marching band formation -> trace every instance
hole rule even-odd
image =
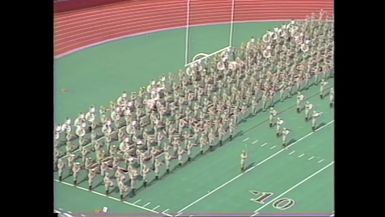
[[[201,60],[192,64],[184,71],[166,76],[142,89],[137,93],[124,93],[115,101],[111,101],[109,108],[91,106],[88,112],[82,113],[74,120],[69,118],[62,124],[56,125],[54,148],[54,167],[61,182],[65,174],[72,176],[74,184],[78,184],[81,172],[87,174],[89,189],[94,189],[96,180],[102,180],[107,195],[117,187],[123,200],[128,194],[135,194],[135,190],[170,172],[177,167],[234,137],[237,133],[237,124],[249,116],[270,108],[270,127],[276,126],[276,135],[282,137],[283,145],[287,145],[289,130],[284,127],[284,121],[280,119],[272,105],[297,93],[297,112],[305,111],[305,120],[311,120],[313,130],[317,129],[317,118],[323,113],[315,111],[300,92],[313,84],[321,83],[320,98],[326,97],[327,79],[331,77],[334,70],[333,22],[326,12],[322,11],[302,21],[293,21],[266,33],[261,40],[252,39],[238,48],[230,48],[216,55]],[[334,102],[334,90],[330,90],[330,107]],[[242,154],[242,159],[246,158],[247,154]],[[244,166],[241,161],[242,171]]]

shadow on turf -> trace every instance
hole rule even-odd
[[[288,142],[287,146],[288,146],[296,142],[297,140],[293,138]]]
[[[103,180],[100,180],[97,185],[94,186],[94,188],[98,188],[98,187],[103,185]]]
[[[86,178],[85,176],[83,179],[78,182],[78,184],[80,184],[88,180],[87,176]]]
[[[318,129],[324,126],[325,125],[327,124],[325,122],[321,122],[317,128]]]
[[[245,169],[246,170],[247,170],[255,165],[255,162],[253,162],[249,164]]]

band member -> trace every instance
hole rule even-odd
[[[105,188],[105,194],[108,195],[109,193],[109,189],[114,187],[114,184],[112,180],[110,179],[109,174],[110,173],[106,173],[103,179],[104,184]]]
[[[284,121],[278,117],[277,116],[276,127],[276,136],[279,137],[281,135],[282,131],[282,127],[284,123]]]
[[[58,176],[60,182],[62,179],[63,170],[65,165],[63,160],[61,158],[57,160],[59,161],[58,162],[57,166],[58,170]]]
[[[246,168],[245,167],[247,157],[247,153],[243,150],[240,156],[241,158],[240,165],[241,163],[241,169],[242,173]]]
[[[312,120],[311,118],[312,122],[312,130],[314,131],[316,130],[318,126],[317,123],[317,119],[324,113],[320,112],[316,112],[314,109],[313,112],[311,116]]]
[[[330,89],[329,100],[329,104],[331,108],[333,107],[334,103],[334,88],[332,88]]]
[[[93,181],[97,174],[96,173],[96,168],[92,168],[88,169],[88,187],[89,185],[88,189],[91,190],[92,190],[92,187]]]
[[[307,121],[311,118],[310,117],[313,107],[313,105],[307,101],[306,100],[305,107],[305,121]]]
[[[75,162],[73,165],[72,169],[73,175],[73,184],[76,185],[77,185],[77,178],[78,174],[80,171],[81,167],[80,162]]]
[[[269,121],[269,123],[270,121],[269,126],[272,127],[276,124],[276,120],[277,112],[273,107],[270,108]]]
[[[326,93],[326,85],[329,83],[323,79],[321,80],[320,89],[320,98],[323,99]]]
[[[282,143],[283,147],[286,147],[287,145],[287,139],[290,132],[288,129],[284,128],[283,127],[282,134]]]
[[[296,101],[297,105],[297,113],[300,113],[303,109],[304,105],[303,101],[304,103],[304,95],[300,92],[298,92],[297,99],[297,103]]]

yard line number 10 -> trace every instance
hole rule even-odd
[[[265,192],[253,190],[250,190],[250,194],[251,193],[256,197],[249,199],[252,201],[261,204],[265,204],[274,193],[270,192]],[[295,205],[295,201],[293,199],[287,198],[280,198],[276,200],[272,203],[272,205],[273,207],[280,210],[285,210],[290,208]]]

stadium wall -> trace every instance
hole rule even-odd
[[[54,29],[55,43],[55,57],[58,58],[83,49],[103,43],[127,37],[160,31],[186,27],[187,0],[135,0],[133,1],[121,1],[101,6],[55,13],[55,25]],[[283,21],[293,19],[302,19],[314,12],[318,12],[321,8],[332,14],[334,10],[333,7],[333,0],[236,0],[234,7],[234,22],[278,21]],[[231,0],[191,0],[190,5],[190,20],[189,25],[193,26],[228,23],[230,20]],[[108,1],[106,0],[95,0],[98,1]]]

